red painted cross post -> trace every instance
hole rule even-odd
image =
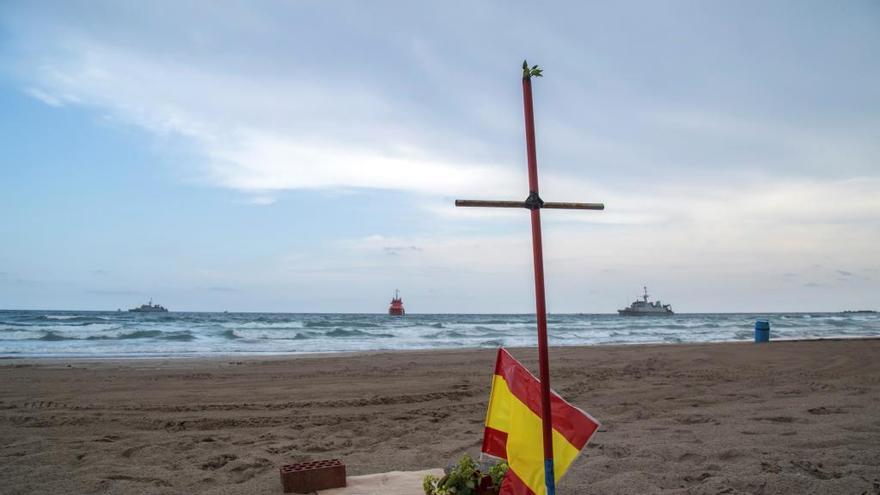
[[[530,209],[535,281],[536,312],[538,339],[541,392],[543,447],[545,463],[545,483],[548,495],[555,495],[555,486],[553,460],[552,427],[546,307],[545,301],[541,226],[540,219],[541,208],[567,209],[604,210],[604,205],[600,203],[574,203],[544,202],[539,195],[531,81],[533,77],[542,77],[542,71],[537,65],[530,67],[524,60],[522,80],[529,181],[529,194],[526,201],[456,200],[455,205],[461,207],[486,207],[525,208]]]

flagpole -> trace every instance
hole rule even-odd
[[[552,425],[547,326],[543,265],[542,236],[540,210],[543,202],[539,196],[533,107],[531,81],[532,71],[524,61],[522,81],[529,182],[529,197],[525,202],[530,210],[535,281],[536,313],[538,336],[539,361],[541,392],[543,447],[545,467],[545,484],[548,495],[555,495],[554,462],[552,439]]]

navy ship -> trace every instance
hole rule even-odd
[[[670,315],[674,314],[670,304],[662,304],[659,300],[655,302],[648,302],[649,295],[648,295],[646,286],[644,289],[644,293],[641,300],[636,300],[627,308],[618,310],[619,315],[632,316],[655,316]]]
[[[136,308],[129,309],[128,311],[131,312],[147,313],[152,312],[169,312],[166,308],[158,304],[153,305],[151,298],[148,304],[143,304]]]

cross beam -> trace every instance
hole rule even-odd
[[[482,200],[455,200],[455,206],[460,207],[487,207],[510,208],[526,208],[531,209],[530,204],[526,201],[504,201]],[[592,210],[604,210],[604,204],[600,203],[553,202],[544,202],[539,208],[548,209],[569,209]]]
[[[552,436],[552,423],[546,310],[544,282],[540,210],[544,208],[559,209],[604,210],[604,203],[581,203],[545,202],[539,197],[531,77],[542,77],[542,71],[537,65],[530,67],[524,60],[522,81],[529,182],[529,195],[525,201],[456,200],[455,205],[459,207],[480,207],[525,208],[529,209],[531,218],[536,305],[541,391],[542,429],[542,439],[545,464],[545,485],[547,489],[547,495],[555,495],[555,487]]]

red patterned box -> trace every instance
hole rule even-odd
[[[338,459],[324,460],[283,465],[280,469],[281,480],[284,493],[291,493],[308,494],[316,491],[346,486],[346,476],[345,465]]]

